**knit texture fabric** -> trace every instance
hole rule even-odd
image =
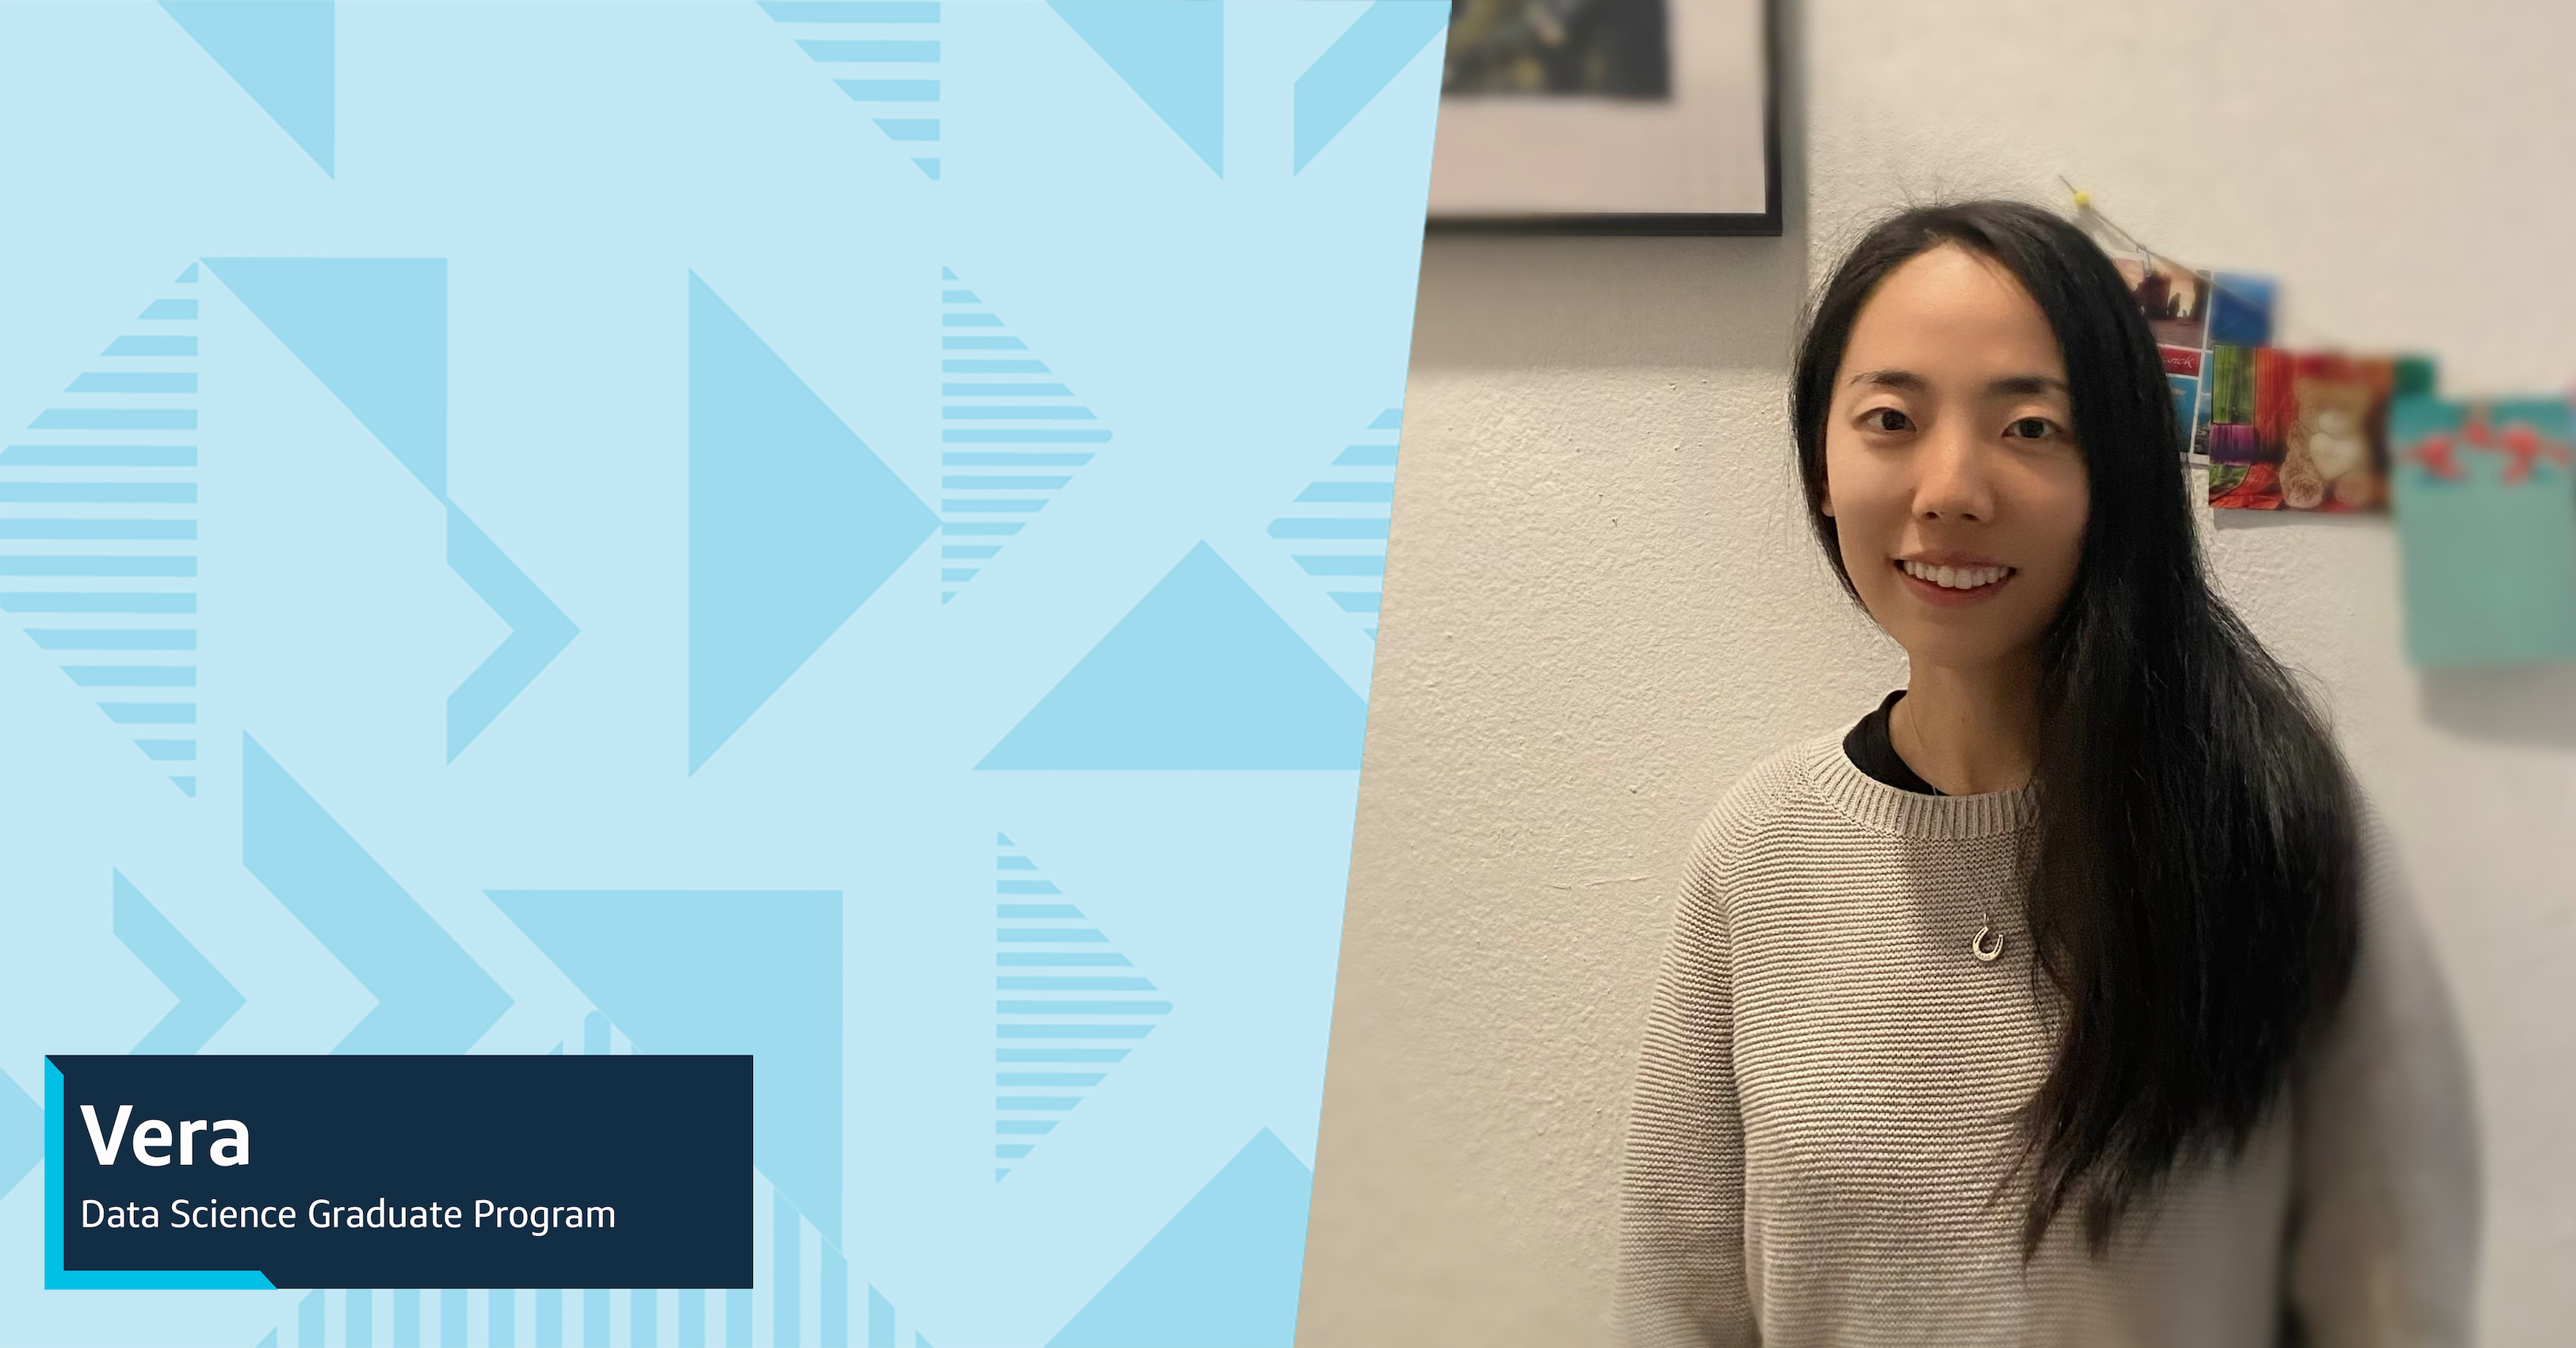
[[[1622,1169],[1618,1315],[1632,1348],[1979,1345],[2467,1345],[2480,1203],[2477,1137],[2462,1043],[2443,985],[2374,816],[2364,809],[2363,928],[2349,998],[2241,1155],[2193,1155],[2118,1226],[2107,1260],[2087,1255],[2077,1213],[2061,1214],[2027,1268],[2018,1247],[2028,1183],[2012,1118],[2045,1076],[2061,1018],[2021,921],[2015,862],[2036,817],[2033,791],[1930,797],[1888,787],[1851,766],[1838,733],[1784,750],[1752,769],[1713,809],[1695,838],[1639,1061]]]

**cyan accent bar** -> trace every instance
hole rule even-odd
[[[193,336],[150,336],[128,335],[115,338],[102,354],[109,356],[196,356],[198,339]]]
[[[142,739],[136,741],[148,758],[158,761],[193,761],[197,756],[197,749],[195,740]]]
[[[1115,1063],[1129,1055],[1129,1049],[1072,1048],[1057,1047],[1037,1048],[997,1048],[996,1060],[1000,1062],[1062,1062]]]
[[[1090,452],[943,451],[942,462],[950,466],[1003,466],[1026,467],[1051,466],[1077,467],[1085,465],[1096,456]]]
[[[609,1330],[611,1310],[608,1290],[600,1288],[583,1289],[582,1297],[583,1313],[583,1348],[611,1348],[611,1337]]]
[[[943,582],[963,582],[971,579],[978,572],[979,568],[965,567],[967,568],[943,568],[940,573],[940,577]]]
[[[878,118],[873,121],[892,140],[899,142],[937,142],[940,138],[940,122],[936,119],[906,119]]]
[[[935,40],[799,40],[798,44],[816,62],[937,63],[940,59],[940,43]]]
[[[1377,591],[1357,592],[1330,592],[1330,596],[1345,612],[1360,613],[1373,613],[1381,611],[1381,594]]]
[[[0,451],[0,466],[193,467],[197,462],[196,446],[173,446],[11,445]]]
[[[53,408],[42,412],[30,425],[30,429],[47,430],[193,430],[197,427],[196,412],[191,409],[64,408]]]
[[[935,80],[835,80],[852,100],[868,102],[939,102],[939,82]]]
[[[998,976],[997,987],[1004,990],[1049,991],[1154,991],[1154,986],[1149,980],[1139,977],[1093,976],[1024,976]]]
[[[1023,340],[1013,337],[975,336],[945,336],[942,341],[943,350],[1026,350]]]
[[[1087,1087],[1095,1085],[1106,1079],[1104,1073],[1050,1072],[997,1072],[996,1086],[1061,1087]]]
[[[706,1329],[706,1290],[697,1288],[679,1289],[677,1300],[677,1342],[681,1348],[707,1348]]]
[[[630,1343],[633,1348],[658,1348],[658,1293],[650,1289],[631,1289],[630,1294]]]
[[[1008,919],[1049,919],[1054,918],[1079,919],[1083,916],[1078,907],[1070,904],[1001,903],[996,905],[996,917]]]
[[[1331,575],[1383,576],[1385,568],[1385,556],[1378,554],[1348,555],[1309,555],[1299,554],[1292,557],[1308,575]]]
[[[935,0],[762,0],[760,7],[777,22],[883,23],[938,23],[940,18],[939,5]]]
[[[949,429],[942,432],[942,440],[948,443],[1095,443],[1108,441],[1110,433],[1104,430],[977,429]]]
[[[350,1289],[344,1292],[345,1338],[347,1348],[373,1348],[373,1302],[372,1289]]]
[[[1169,1014],[1173,1004],[1167,1001],[1088,1001],[1000,1000],[996,1002],[997,1013],[1019,1015],[1156,1015]]]
[[[996,1109],[1038,1112],[1057,1112],[1068,1111],[1076,1106],[1080,1101],[1079,1097],[1045,1096],[996,1096]]]
[[[192,373],[127,372],[86,372],[76,377],[65,391],[77,393],[192,393],[198,390],[197,375]]]
[[[1018,532],[1025,526],[1015,522],[946,522],[941,525],[942,536],[1007,536]]]
[[[1285,518],[1272,521],[1268,531],[1270,537],[1282,539],[1386,539],[1389,535],[1389,522],[1386,518],[1363,519],[1314,518]]]
[[[954,383],[944,382],[942,386],[943,397],[989,396],[1030,397],[1074,397],[1068,386],[1049,383]]]
[[[198,318],[198,301],[191,299],[160,299],[149,304],[139,317],[146,320],[192,320]]]
[[[754,1320],[754,1290],[746,1288],[736,1288],[725,1291],[725,1324],[726,1348],[752,1348]]]
[[[1052,882],[1041,880],[997,880],[996,892],[1004,894],[1056,894],[1062,892]]]
[[[10,555],[0,557],[0,576],[187,577],[197,575],[197,560],[191,556],[44,556]]]
[[[156,629],[29,629],[27,633],[39,648],[51,650],[196,650],[196,631],[192,629]]]
[[[1353,445],[1346,448],[1333,462],[1335,466],[1394,466],[1397,461],[1397,447],[1392,445]]]
[[[76,685],[86,687],[193,687],[196,683],[196,669],[192,666],[64,666],[65,672]]]
[[[944,514],[1014,514],[1037,513],[1047,503],[1046,498],[943,498],[941,508]]]
[[[1056,1121],[1046,1120],[1004,1120],[997,1123],[997,1135],[1041,1135],[1052,1130]]]
[[[1049,372],[1045,364],[1036,360],[1001,360],[955,359],[943,359],[942,366],[944,373],[967,374],[1033,374]]]
[[[193,703],[136,703],[109,702],[99,704],[113,722],[121,724],[194,724],[197,719],[197,706]]]
[[[981,304],[980,300],[972,290],[958,288],[949,288],[942,291],[942,302],[949,304]]]
[[[997,955],[997,966],[1112,966],[1127,967],[1132,963],[1124,954],[1075,952],[1058,953],[1002,952]]]
[[[1389,482],[1318,481],[1309,485],[1296,499],[1300,502],[1323,503],[1387,503],[1392,501],[1393,484]]]
[[[1012,871],[1033,871],[1037,869],[1033,861],[1024,856],[1004,854],[996,857],[996,869]]]
[[[1391,430],[1399,429],[1402,422],[1402,409],[1399,407],[1386,410],[1370,423],[1370,429]]]
[[[1029,943],[1105,943],[1106,936],[1096,929],[1078,928],[997,928],[997,940],[1003,942]]]
[[[0,519],[0,539],[195,539],[197,523],[192,520],[100,519],[22,519]]]
[[[318,1289],[310,1292],[298,1302],[298,1348],[321,1348],[325,1340],[325,1321],[326,1309],[324,1293]],[[494,1341],[496,1348],[509,1348],[497,1337]]]
[[[941,554],[944,559],[987,559],[994,556],[1001,550],[999,545],[942,545]]]
[[[1145,1037],[1153,1027],[1147,1025],[1080,1024],[1017,1024],[997,1026],[997,1036],[1003,1038],[1133,1039]]]
[[[994,1149],[995,1157],[1006,1159],[1024,1157],[1033,1150],[1033,1144],[997,1144]]]
[[[1062,488],[1071,480],[1068,476],[948,475],[941,479],[943,489],[956,490],[1054,490]]]
[[[192,593],[79,592],[75,593],[31,592],[0,592],[0,611],[42,613],[192,613],[196,611],[196,596]]]
[[[0,482],[0,502],[185,504],[197,501],[197,489],[195,483],[179,482]]]
[[[465,1288],[450,1288],[440,1290],[440,1348],[465,1348],[468,1341],[467,1324],[467,1296]]]

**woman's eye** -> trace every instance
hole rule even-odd
[[[1892,407],[1872,408],[1862,414],[1861,423],[1865,429],[1885,433],[1896,433],[1911,429],[1912,423],[1905,413]]]
[[[2054,424],[2044,418],[2033,416],[2016,419],[2006,427],[2006,434],[2022,438],[2047,439],[2055,430]]]

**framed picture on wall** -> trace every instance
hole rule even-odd
[[[1775,0],[1453,0],[1430,196],[1430,226],[1436,230],[1621,234],[1777,235],[1781,231]]]

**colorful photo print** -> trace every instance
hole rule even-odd
[[[2251,348],[2251,422],[2230,419],[2246,415],[2242,387],[2221,390],[2214,400],[2210,452],[2210,505],[2219,509],[2269,509],[2338,513],[2379,511],[2388,508],[2386,411],[2398,385],[2397,360],[2293,353],[2274,348]],[[2213,368],[2213,384],[2227,385],[2231,372]]]
[[[2212,289],[2210,273],[2191,271],[2166,258],[2148,254],[2114,254],[2113,261],[2128,284],[2160,347],[2192,353],[2195,359],[2205,346]]]
[[[2277,289],[2272,279],[2218,271],[2212,274],[2207,340],[2210,346],[2254,347],[2267,345],[2272,341]]]
[[[2418,666],[2487,666],[2576,658],[2576,470],[2576,426],[2565,398],[2471,404],[2420,396],[2399,398],[2390,416],[2408,655]]]

